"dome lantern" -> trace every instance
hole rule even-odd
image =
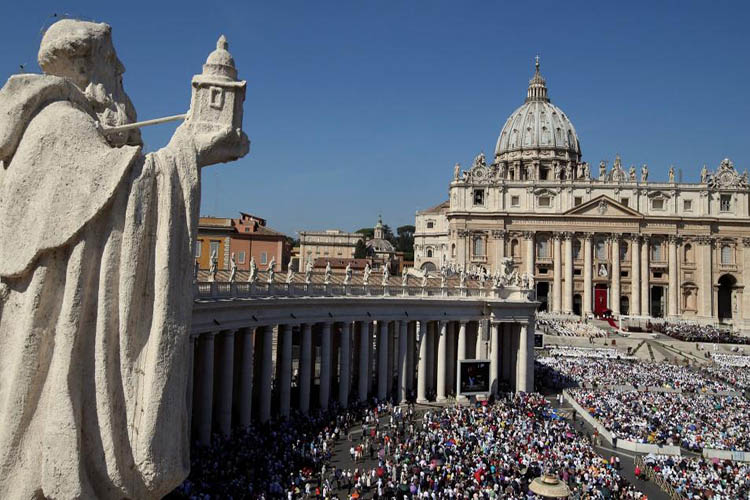
[[[549,98],[547,92],[546,81],[541,75],[539,70],[540,66],[539,57],[537,54],[535,62],[535,74],[529,82],[529,86],[527,92],[526,102],[537,101],[549,102]]]

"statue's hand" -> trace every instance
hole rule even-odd
[[[246,134],[239,129],[233,129],[229,127],[214,131],[198,131],[192,128],[189,123],[183,123],[177,130],[170,143],[170,147],[175,141],[182,142],[186,140],[193,146],[197,159],[198,166],[202,167],[236,160],[248,154],[250,142]]]

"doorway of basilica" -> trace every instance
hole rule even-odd
[[[539,281],[536,285],[537,300],[541,303],[538,307],[538,311],[545,312],[549,311],[549,300],[548,300],[550,285],[549,287],[549,282],[543,281]]]
[[[660,318],[664,317],[665,307],[665,303],[666,297],[664,291],[664,286],[657,285],[659,286],[651,286],[651,316],[656,318]]]
[[[608,308],[608,288],[606,284],[596,284],[594,291],[594,311],[595,315],[599,316],[605,313]]]
[[[732,294],[732,289],[736,284],[736,280],[731,274],[725,274],[718,280],[717,299],[717,309],[719,321],[722,322],[732,319],[733,315]]]
[[[581,316],[582,310],[582,298],[580,294],[575,294],[573,298],[573,314],[578,315],[576,316]]]

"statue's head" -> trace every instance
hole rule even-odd
[[[135,108],[123,88],[122,75],[125,71],[124,66],[117,56],[112,42],[111,27],[107,24],[67,19],[56,22],[47,29],[41,42],[38,57],[39,64],[44,73],[69,79],[84,92],[104,126],[118,126],[136,121]],[[122,137],[111,138],[118,144],[141,144],[140,132],[136,128],[128,133],[118,134]]]

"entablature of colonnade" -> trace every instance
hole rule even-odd
[[[233,300],[195,301],[193,310],[192,335],[198,335],[204,332],[247,327],[270,326],[285,324],[291,325],[361,321],[395,321],[399,320],[418,321],[467,321],[489,319],[498,322],[528,322],[539,304],[534,301],[506,301],[498,299],[457,298],[443,299],[437,298],[353,297],[301,297],[293,298],[238,299]]]

